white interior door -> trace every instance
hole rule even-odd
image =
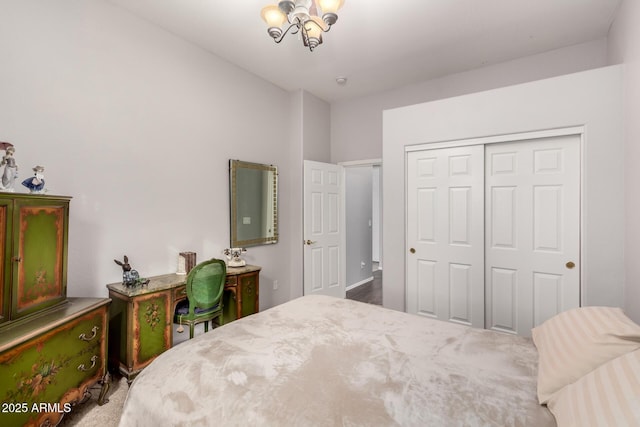
[[[344,298],[346,294],[345,287],[344,246],[344,187],[342,166],[305,160],[304,167],[304,295],[321,294]]]
[[[463,147],[421,151],[407,153],[407,243],[409,251],[407,255],[407,312],[484,328],[484,159],[482,146]]]
[[[580,305],[580,135],[571,135],[518,142],[486,145],[486,164],[486,328],[529,336],[531,328],[560,312]]]

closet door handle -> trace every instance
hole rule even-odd
[[[416,250],[413,248],[411,248],[409,249],[410,253],[415,254]]]
[[[573,269],[575,267],[575,263],[571,261],[570,261],[566,263],[566,268],[571,269]]]

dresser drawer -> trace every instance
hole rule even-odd
[[[176,302],[185,298],[187,298],[187,294],[186,287],[185,285],[177,287],[173,291],[173,298],[174,302]]]
[[[225,284],[225,288],[231,287],[235,287],[237,284],[237,276],[235,275],[231,276],[227,276],[226,279]]]
[[[7,420],[7,425],[39,425],[47,420],[55,425],[62,414],[71,410],[71,404],[76,404],[82,399],[88,387],[104,376],[106,359],[107,306],[105,305],[44,333],[0,354],[0,376],[3,380],[0,385],[0,401],[23,405],[28,410],[24,412],[3,413],[2,418]],[[49,413],[43,410],[33,410],[34,405],[50,404]]]

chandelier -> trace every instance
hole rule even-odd
[[[275,5],[270,5],[263,8],[261,12],[262,17],[268,26],[268,33],[276,43],[280,43],[287,33],[295,34],[300,33],[303,43],[312,51],[322,43],[322,33],[329,31],[331,27],[338,19],[337,11],[342,7],[344,0],[284,0]],[[282,27],[286,20],[289,26],[283,31]],[[317,13],[319,8],[322,14]]]

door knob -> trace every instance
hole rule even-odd
[[[575,263],[571,261],[570,261],[566,263],[566,268],[571,269],[573,269],[575,267]]]
[[[414,254],[416,251],[414,248],[410,248],[410,253]]]
[[[315,241],[307,240],[303,243],[307,245],[311,245],[317,242],[315,242]]]

